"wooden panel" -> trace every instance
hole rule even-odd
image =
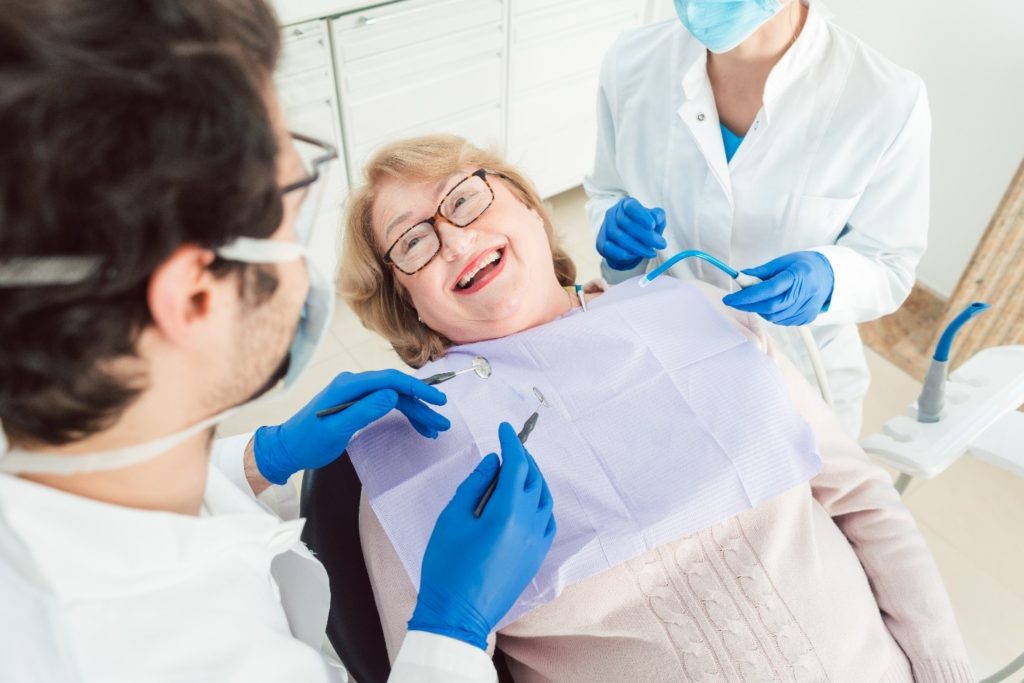
[[[951,298],[947,301],[922,285],[917,284],[906,302],[896,313],[859,326],[865,343],[912,376],[922,380],[944,326],[973,301],[983,301],[993,308],[973,320],[958,333],[951,355],[952,367],[957,367],[984,347],[1024,343],[1024,162],[1022,162]]]
[[[935,347],[932,343],[933,331],[942,325],[947,307],[947,300],[918,282],[902,306],[894,313],[874,321],[860,324],[859,329],[865,344],[916,379],[922,381]]]
[[[951,358],[954,368],[984,347],[1024,343],[1024,160],[1017,172],[973,255],[950,300],[944,321],[952,318],[973,301],[982,301],[991,305],[992,309],[972,320],[958,335]],[[940,331],[933,336],[932,344],[937,341]]]

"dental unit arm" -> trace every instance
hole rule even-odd
[[[962,455],[968,453],[1024,477],[1024,414],[1016,410],[1024,401],[1024,345],[1012,345],[986,348],[978,352],[947,377],[951,347],[957,331],[972,318],[989,308],[987,304],[976,302],[971,304],[948,325],[941,336],[917,401],[906,409],[906,414],[897,416],[887,422],[880,433],[866,437],[862,442],[863,448],[877,459],[901,472],[895,486],[902,494],[912,477],[933,478],[949,467]]]
[[[642,288],[648,286],[652,281],[666,272],[677,263],[688,258],[699,258],[709,263],[725,273],[737,283],[742,289],[762,282],[759,278],[737,271],[717,258],[705,252],[697,250],[684,250],[670,258],[639,280],[638,284]],[[801,326],[796,329],[807,351],[821,395],[827,405],[834,407],[830,386],[827,380],[827,374],[817,344],[807,326]]]

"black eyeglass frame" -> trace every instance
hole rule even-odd
[[[281,191],[282,195],[313,185],[321,177],[321,168],[333,161],[338,159],[338,152],[336,147],[331,143],[298,133],[289,132],[292,139],[309,144],[323,150],[322,154],[313,158],[309,163],[312,171],[308,176],[285,186]]]
[[[390,265],[406,275],[414,275],[428,265],[434,259],[441,249],[442,239],[436,228],[436,221],[439,216],[458,228],[464,228],[469,226],[483,215],[495,201],[495,193],[486,177],[489,173],[486,169],[480,168],[467,176],[454,185],[441,199],[435,212],[431,217],[417,222],[401,233],[383,255],[383,261],[385,265]],[[490,200],[475,218],[461,225],[452,221],[441,213],[441,209],[449,197],[462,185],[475,177],[480,178],[484,183],[491,195]],[[404,236],[424,223],[428,224],[434,232],[438,243],[437,249],[427,260],[424,265],[411,272],[405,271],[391,259],[390,254]]]

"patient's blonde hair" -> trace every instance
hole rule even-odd
[[[421,322],[406,293],[395,278],[393,268],[384,264],[374,236],[372,213],[378,185],[387,177],[416,183],[440,180],[464,168],[484,168],[492,175],[500,176],[514,196],[540,215],[552,251],[555,273],[561,285],[569,285],[575,282],[575,265],[560,246],[553,227],[550,214],[528,178],[495,153],[477,148],[462,138],[450,135],[430,135],[391,143],[375,153],[364,167],[363,185],[349,196],[339,276],[339,291],[366,327],[380,334],[390,342],[403,361],[416,368],[445,354],[453,343]]]

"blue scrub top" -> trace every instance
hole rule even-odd
[[[744,138],[735,134],[724,125],[720,123],[726,158],[729,163],[742,142]]]

